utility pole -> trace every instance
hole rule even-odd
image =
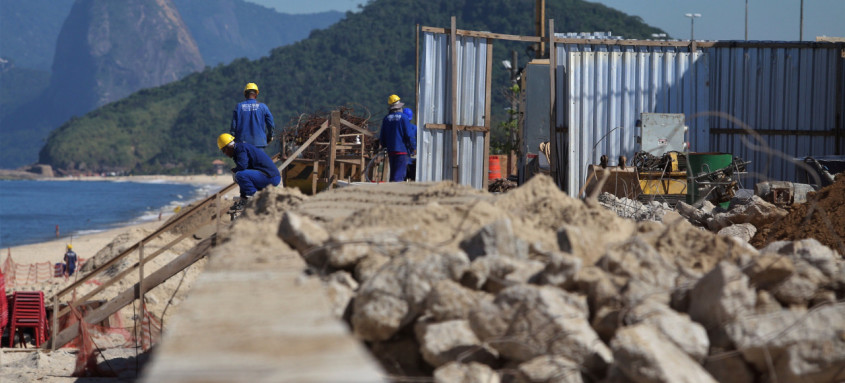
[[[747,42],[748,38],[748,21],[749,11],[748,0],[746,0],[745,3],[745,39]]]
[[[695,48],[694,44],[695,42],[694,35],[694,22],[695,18],[700,18],[702,15],[698,13],[686,13],[685,16],[690,18],[691,20],[691,36],[690,41],[691,47],[691,51],[695,52]]]
[[[800,5],[800,14],[799,41],[803,41],[803,24],[804,16],[804,0],[801,0]]]
[[[545,36],[545,0],[535,0],[535,31],[537,36],[541,38],[541,40],[536,51],[536,58],[541,58],[545,57],[545,44],[542,40]]]

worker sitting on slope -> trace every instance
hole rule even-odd
[[[390,182],[401,182],[405,180],[407,167],[410,162],[410,155],[414,154],[416,149],[416,137],[411,134],[411,124],[409,119],[403,112],[403,108],[404,104],[397,95],[391,95],[388,100],[389,108],[389,114],[384,117],[381,128],[380,137],[380,144],[387,149],[390,163]]]
[[[271,158],[262,150],[249,143],[235,143],[235,137],[225,132],[218,137],[217,142],[219,149],[227,156],[233,159],[236,165],[232,170],[236,182],[240,188],[240,200],[233,205],[232,210],[242,210],[248,199],[258,191],[269,185],[278,186],[281,181],[280,173]]]

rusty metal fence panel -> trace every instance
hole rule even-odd
[[[427,129],[425,124],[443,124],[448,125],[452,123],[451,106],[452,95],[450,89],[451,80],[450,43],[448,35],[428,32],[423,32],[422,37],[422,45],[419,89],[418,134],[417,163],[416,167],[417,181],[439,181],[452,179],[452,134],[450,130],[436,129]],[[486,39],[462,36],[457,37],[457,63],[458,67],[457,96],[458,115],[455,125],[484,126],[484,117],[486,102],[487,53],[488,45]],[[458,162],[459,176],[458,183],[480,189],[483,185],[484,177],[484,161],[485,133],[472,131],[459,131],[458,136]]]

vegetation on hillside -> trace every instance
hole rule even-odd
[[[260,88],[259,100],[268,104],[280,129],[301,113],[328,109],[340,105],[363,104],[377,121],[384,114],[386,96],[392,93],[400,94],[408,104],[414,105],[415,24],[447,28],[452,15],[457,16],[458,28],[522,35],[533,35],[534,1],[492,0],[483,2],[467,0],[411,0],[405,1],[373,0],[358,13],[347,13],[347,17],[328,29],[312,32],[309,38],[290,46],[274,49],[269,56],[255,61],[242,59],[193,74],[178,82],[139,92],[119,102],[107,105],[82,117],[68,122],[52,133],[40,155],[40,161],[58,168],[95,169],[117,168],[137,172],[205,172],[213,159],[221,157],[215,145],[215,136],[228,130],[232,109],[242,97],[241,92],[245,82],[257,82]],[[608,31],[630,38],[643,38],[662,31],[644,24],[641,20],[600,5],[580,0],[548,0],[546,16],[555,19],[556,31]],[[525,62],[525,45],[496,42],[493,62],[509,59],[511,48],[522,53],[520,61]],[[506,117],[504,96],[494,90],[499,100],[494,102],[494,126]],[[493,83],[509,88],[509,75],[502,66],[494,65]]]

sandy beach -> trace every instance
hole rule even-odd
[[[44,262],[58,263],[62,261],[66,244],[70,242],[70,238],[65,236],[61,238],[43,242],[12,247],[0,251],[0,262],[5,261],[7,255],[11,254],[12,258],[16,263],[25,264]],[[58,181],[104,181],[127,182],[165,182],[204,185],[218,185],[222,188],[232,183],[232,178],[225,176],[197,175],[176,176],[160,175],[146,175],[140,176],[104,177],[99,176],[85,177],[63,177],[49,178],[45,180]],[[167,220],[167,218],[174,213],[170,212],[162,215],[161,221],[149,222],[133,225],[127,225],[100,232],[79,236],[73,236],[72,241],[73,248],[80,258],[88,259],[108,244],[118,235],[136,229],[152,231]],[[237,187],[234,192],[229,192],[230,198],[237,192]]]

